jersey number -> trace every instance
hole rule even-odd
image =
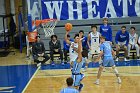
[[[96,39],[94,39],[94,42],[96,42]]]
[[[72,49],[72,53],[74,53],[74,49]]]

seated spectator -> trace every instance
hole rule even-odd
[[[73,83],[73,79],[70,77],[66,79],[66,82],[68,87],[61,90],[60,93],[79,93],[78,89],[77,91],[73,86],[72,88]]]
[[[69,62],[68,61],[67,58],[67,56],[68,58],[67,53],[69,53],[70,44],[66,43],[65,39],[63,42],[64,49],[63,47],[64,59],[65,63]],[[70,39],[70,35],[67,35],[67,39],[71,41],[72,41],[74,40]]]
[[[116,44],[116,57],[117,55],[116,61],[118,61],[119,53],[120,48],[122,48],[124,50],[125,54],[124,56],[125,56],[124,60],[127,61],[127,59],[126,59],[128,55],[127,47],[129,42],[129,32],[126,31],[126,27],[124,26],[122,26],[120,32],[119,30],[116,34],[115,40]]]
[[[137,59],[139,59],[139,47],[137,43],[138,41],[138,36],[135,31],[135,27],[131,27],[130,30],[129,39],[128,52],[128,59],[130,56],[130,49],[136,49],[137,55]]]
[[[48,55],[46,53],[45,55],[45,50],[44,43],[40,41],[40,36],[36,36],[36,42],[32,44],[32,49],[34,61],[35,63],[36,61],[38,67],[39,65],[40,67],[41,63],[44,63],[50,59]]]
[[[56,35],[52,35],[51,37],[51,41],[49,43],[50,51],[50,55],[52,63],[52,65],[56,65],[54,63],[54,54],[60,54],[60,57],[62,65],[64,65],[63,58],[63,53],[61,49],[61,44],[59,40],[57,40],[57,36]]]

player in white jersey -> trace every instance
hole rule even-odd
[[[74,42],[71,42],[71,41],[67,39],[67,35],[69,34],[69,31],[66,31],[65,38],[66,43],[70,44],[69,54],[70,56],[70,64],[72,68],[72,63],[75,61],[78,56],[78,52],[77,54],[78,50],[78,42],[79,34],[75,34],[74,38]]]
[[[78,47],[78,43],[72,42],[71,43],[69,51],[70,61],[71,62],[75,61],[75,60],[78,56],[77,49]]]
[[[88,35],[88,44],[90,51],[89,50],[88,62],[92,62],[90,61],[94,58],[93,57],[97,56],[100,52],[100,46],[99,48],[100,44],[100,36],[101,36],[99,32],[97,32],[97,26],[96,25],[92,25],[91,28],[92,32]]]
[[[136,49],[137,53],[137,59],[139,59],[139,47],[137,43],[138,41],[138,36],[135,31],[135,27],[131,27],[130,30],[129,38],[128,51],[128,59],[130,55],[130,50],[132,49]]]

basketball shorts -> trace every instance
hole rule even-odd
[[[83,80],[84,76],[85,75],[80,73],[76,74],[72,73],[72,77],[74,82],[73,85],[74,86],[79,86],[81,81]]]
[[[78,55],[70,55],[70,62],[73,62],[77,59]]]
[[[100,47],[98,46],[94,47],[91,47],[90,53],[93,54],[99,54],[100,52]]]
[[[94,53],[90,51],[88,54],[88,58],[87,63],[95,61],[98,56],[100,52],[98,51],[97,53],[95,50],[94,54],[91,53]]]
[[[103,61],[101,65],[105,67],[107,66],[111,66],[111,67],[115,65],[113,57],[105,57],[104,56]]]

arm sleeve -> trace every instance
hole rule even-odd
[[[119,35],[117,31],[115,38],[116,45],[117,43],[118,45],[118,41]]]
[[[49,44],[50,50],[53,50],[52,42],[50,40]]]
[[[112,41],[112,29],[110,25],[109,30],[109,41],[113,42]]]
[[[35,50],[35,46],[37,45],[33,44],[32,46],[32,50],[33,54],[37,55],[37,51]]]

